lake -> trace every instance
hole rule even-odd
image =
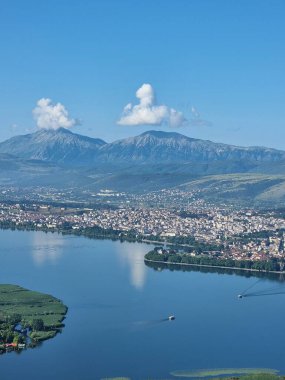
[[[39,232],[1,231],[0,270],[0,283],[17,284],[26,288],[50,294],[61,299],[69,308],[63,332],[35,349],[24,350],[21,354],[13,353],[0,356],[0,371],[2,379],[50,379],[87,380],[123,376],[135,379],[155,379],[172,378],[170,372],[177,370],[235,367],[264,367],[278,369],[285,372],[284,318],[285,312],[285,296],[282,289],[275,295],[245,297],[241,300],[237,299],[237,295],[256,282],[256,277],[234,274],[157,270],[145,265],[143,256],[153,246],[142,244],[103,240],[90,240],[86,238]],[[261,291],[283,285],[278,276],[269,278],[265,276],[251,290]],[[172,313],[177,317],[175,321],[164,320]]]

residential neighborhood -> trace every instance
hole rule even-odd
[[[279,259],[284,257],[284,241],[285,219],[273,211],[259,212],[255,210],[234,210],[206,204],[202,202],[196,202],[183,211],[164,208],[157,208],[143,207],[137,208],[128,206],[119,208],[98,209],[86,208],[54,207],[48,204],[35,204],[29,205],[0,203],[0,223],[3,228],[8,222],[17,228],[27,226],[31,229],[58,231],[68,228],[74,231],[84,231],[84,229],[97,227],[105,230],[120,231],[120,238],[131,232],[145,240],[166,242],[191,247],[191,243],[187,242],[188,237],[194,238],[197,243],[219,246],[219,256],[239,260],[265,260],[269,258],[275,258]],[[177,238],[187,238],[183,245]],[[196,255],[195,248],[191,254]]]

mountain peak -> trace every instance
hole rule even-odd
[[[275,161],[281,159],[285,159],[285,152],[267,148],[247,148],[213,142],[206,140],[202,140],[191,138],[176,132],[170,132],[151,130],[143,133],[137,136],[119,140],[101,147],[99,151],[99,157],[102,162],[107,162],[144,163],[152,164],[165,163],[210,162],[215,161],[236,161],[247,160],[259,162],[264,162]]]
[[[73,132],[68,129],[61,127],[60,128],[54,129],[40,129],[35,132],[35,133],[40,134],[74,134]]]
[[[216,143],[210,141],[191,138],[178,133],[153,130],[147,131],[138,136],[123,139],[108,144],[102,140],[76,134],[64,128],[54,130],[38,130],[37,132],[22,136],[17,136],[0,143],[0,153],[9,154],[26,159],[34,159],[63,164],[92,166],[96,163],[121,164],[131,164],[190,163],[213,163],[213,161],[238,162],[246,161],[255,162],[274,162],[285,159],[285,152],[269,148],[253,147],[248,148]]]
[[[82,165],[94,161],[100,147],[106,144],[103,140],[80,135],[63,128],[60,128],[55,130],[49,129],[42,129],[30,134],[20,136],[16,136],[10,139],[0,143],[0,153],[9,153],[21,158],[29,159],[33,159],[66,164]]]
[[[158,138],[181,138],[188,139],[192,140],[192,138],[186,136],[176,132],[170,132],[154,130],[150,130],[143,133],[136,137],[152,136]]]

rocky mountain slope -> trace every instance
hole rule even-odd
[[[189,162],[206,162],[231,160],[247,160],[259,162],[267,162],[278,161],[285,158],[285,152],[273,149],[261,147],[241,147],[213,142],[205,140],[194,139],[177,133],[156,131],[148,131],[138,136],[125,139],[106,144],[100,148],[99,153],[100,160],[104,162],[109,161],[122,162],[151,163],[151,164],[162,163]]]
[[[240,163],[242,171],[245,163],[253,163],[257,164],[279,162],[285,159],[285,151],[261,147],[241,147],[191,138],[178,133],[171,132],[149,131],[138,136],[107,143],[102,140],[75,134],[62,128],[57,130],[41,130],[34,133],[15,137],[0,143],[0,153],[8,153],[20,158],[41,160],[60,164],[92,166],[99,163],[134,164],[142,164],[197,163],[230,162]]]
[[[216,202],[245,202],[251,206],[254,202],[278,205],[285,201],[285,151],[259,147],[241,147],[190,138],[177,133],[150,131],[137,136],[109,143],[100,140],[78,135],[64,129],[60,129],[56,131],[43,130],[27,135],[14,137],[0,144],[0,187],[14,186],[23,187],[54,187],[60,189],[75,189],[79,193],[98,191],[102,189],[139,193],[171,188],[176,188],[199,192],[199,197]]]
[[[99,149],[106,144],[103,140],[91,138],[73,133],[66,129],[62,128],[56,130],[40,130],[34,133],[14,137],[1,143],[0,144],[0,153],[8,153],[20,158],[40,160],[60,164],[67,164],[76,165],[87,164],[89,165],[93,163]]]

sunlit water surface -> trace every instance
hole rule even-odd
[[[238,300],[237,295],[256,281],[256,278],[228,274],[158,270],[147,267],[144,263],[144,254],[150,249],[149,245],[98,240],[90,240],[85,238],[38,232],[0,231],[1,242],[0,257],[0,283],[17,284],[27,288],[51,294],[63,300],[69,308],[63,332],[53,339],[43,343],[40,347],[24,351],[20,354],[12,353],[0,356],[0,376],[4,379],[53,379],[84,380],[123,376],[139,379],[171,377],[170,371],[202,368],[249,367],[262,367],[275,368],[285,372],[285,348],[284,339],[285,295],[253,296]],[[280,279],[273,280],[265,277],[255,286],[262,290],[278,286]],[[172,313],[177,317],[173,322],[164,320]]]

